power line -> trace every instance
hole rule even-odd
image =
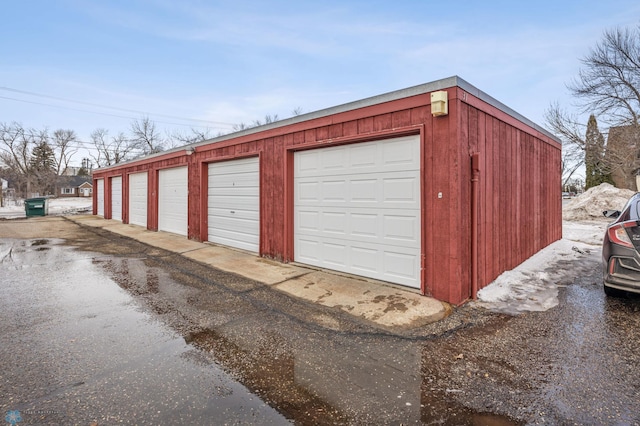
[[[33,96],[37,96],[70,102],[94,106],[102,108],[111,109],[142,114],[148,116],[168,117],[174,119],[204,123],[209,124],[208,126],[204,124],[190,124],[170,122],[158,120],[154,120],[155,122],[165,124],[189,127],[198,127],[207,128],[212,127],[228,126],[232,127],[236,124],[223,122],[218,122],[196,119],[174,116],[156,113],[152,113],[115,107],[104,106],[80,101],[67,100],[46,95],[41,95],[0,86],[0,90],[6,90],[18,93],[28,94]],[[54,105],[46,103],[26,100],[3,96],[0,96],[0,99],[4,99],[19,102],[69,110],[94,114],[134,120],[140,118],[138,117],[119,115],[111,113],[88,110],[59,105]]]

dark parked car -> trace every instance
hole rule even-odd
[[[604,237],[602,250],[603,262],[603,276],[604,290],[607,296],[617,296],[626,292],[640,293],[640,193],[636,193],[627,202],[622,211],[610,210],[602,212],[607,217],[616,219],[608,225]]]

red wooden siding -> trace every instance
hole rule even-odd
[[[504,271],[512,269],[544,247],[561,238],[561,198],[558,193],[561,180],[560,149],[558,144],[546,137],[542,139],[527,133],[465,103],[461,103],[461,133],[466,135],[460,142],[466,143],[470,152],[480,152],[481,159],[479,217],[479,261],[478,274],[479,288],[486,286]],[[471,221],[464,216],[460,220],[464,228],[470,229]],[[464,180],[470,179],[470,170],[466,170]],[[463,200],[470,196],[465,190]],[[462,247],[471,247],[463,241]]]
[[[238,136],[198,146],[193,154],[179,151],[97,171],[93,180],[105,178],[105,216],[110,210],[110,177],[148,170],[148,229],[158,230],[158,169],[189,165],[188,238],[203,241],[207,239],[207,176],[209,163],[251,156],[260,157],[260,255],[286,262],[293,260],[293,159],[295,151],[341,144],[355,143],[418,133],[421,141],[422,231],[422,292],[457,305],[471,296],[471,223],[471,154],[479,153],[480,169],[478,217],[478,260],[477,275],[479,288],[484,287],[504,271],[513,268],[542,248],[561,237],[560,148],[556,141],[487,102],[455,86],[447,89],[449,100],[448,116],[434,117],[430,114],[429,93],[423,93]],[[128,222],[128,196],[123,199],[123,221]],[[128,195],[128,179],[123,179],[123,193]]]

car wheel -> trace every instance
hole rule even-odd
[[[606,284],[604,285],[603,286],[605,295],[609,297],[622,297],[624,293],[623,291],[610,287],[609,288]]]

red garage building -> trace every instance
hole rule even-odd
[[[552,135],[458,77],[453,77],[288,119],[94,171],[94,214],[110,219],[241,249],[285,262],[291,261],[386,281],[418,289],[423,293],[454,304],[462,303],[503,272],[513,268],[544,247],[561,238],[561,144]]]

